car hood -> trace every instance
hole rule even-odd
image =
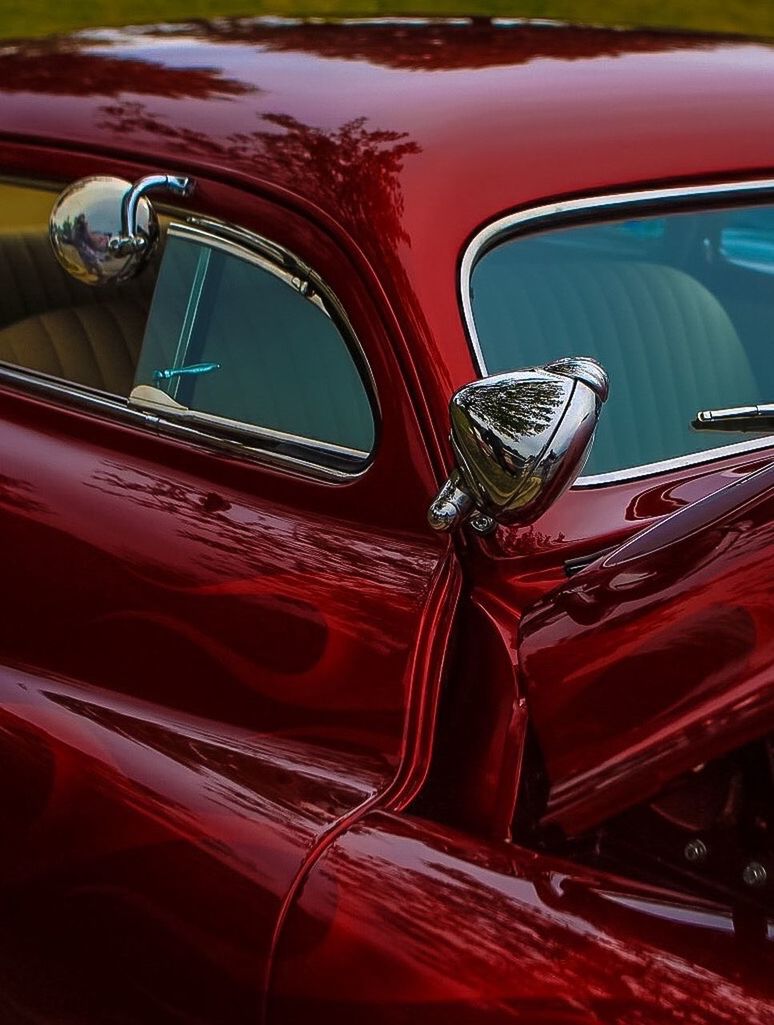
[[[532,725],[544,758],[549,790],[546,818],[573,836],[652,795],[673,778],[774,729],[774,577],[770,569],[774,543],[774,467],[766,467],[669,516],[578,573],[531,608],[521,622],[519,659]]]

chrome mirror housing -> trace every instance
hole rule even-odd
[[[150,259],[158,242],[159,228],[157,216],[145,195],[150,189],[163,188],[183,196],[189,195],[193,188],[192,179],[170,175],[151,175],[133,184],[117,177],[101,176],[84,178],[68,186],[59,196],[50,215],[49,236],[56,259],[69,274],[83,283],[99,286],[128,279],[138,274]]]
[[[579,475],[589,452],[601,408],[608,395],[608,377],[602,366],[590,357],[568,357],[540,367],[499,374],[472,383],[459,390],[450,401],[451,440],[458,464],[430,506],[427,519],[434,530],[450,531],[475,514],[475,524],[483,531],[495,521],[504,524],[527,524],[538,518]]]

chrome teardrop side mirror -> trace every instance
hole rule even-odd
[[[158,218],[145,195],[150,189],[163,188],[184,196],[189,195],[193,189],[192,179],[170,175],[151,175],[133,184],[117,177],[101,176],[84,178],[68,186],[59,196],[50,215],[49,234],[52,247],[58,261],[69,274],[81,282],[98,286],[129,279],[140,272],[152,255],[159,238]]]
[[[589,357],[569,357],[541,367],[500,374],[471,383],[458,391],[450,402],[451,438],[458,465],[429,508],[428,523],[436,530],[449,531],[474,514],[505,524],[534,522],[580,474],[592,442],[600,410],[608,395],[608,377],[601,365]]]

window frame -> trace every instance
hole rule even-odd
[[[326,483],[347,483],[364,475],[372,465],[379,445],[381,418],[374,375],[363,348],[341,303],[317,272],[287,248],[252,231],[205,215],[190,215],[180,209],[159,203],[157,211],[170,217],[169,227],[197,233],[198,241],[211,244],[260,266],[313,302],[332,320],[353,360],[367,396],[374,422],[374,444],[368,453],[330,443],[294,435],[193,410],[176,410],[171,406],[144,403],[95,389],[0,360],[0,382],[43,397],[52,397],[72,406],[149,430],[156,434],[186,441],[211,450],[220,451]],[[62,185],[2,177],[2,181],[48,191],[60,192]],[[358,460],[356,467],[345,464],[355,456]]]
[[[465,330],[472,354],[475,370],[483,378],[489,373],[474,322],[471,295],[471,279],[474,268],[482,257],[497,245],[522,235],[537,234],[547,229],[598,224],[624,219],[628,216],[658,216],[720,207],[761,205],[774,202],[774,178],[705,185],[690,185],[586,196],[530,207],[495,219],[477,232],[463,250],[459,271],[459,294]],[[698,452],[614,471],[579,477],[572,487],[584,489],[642,479],[740,454],[774,447],[774,435],[716,447]]]
[[[320,465],[321,469],[348,479],[361,474],[371,463],[377,444],[378,410],[375,400],[375,384],[363,350],[341,305],[319,276],[306,264],[288,250],[252,232],[204,216],[189,216],[182,220],[171,219],[166,236],[186,239],[246,261],[271,274],[315,306],[332,321],[354,362],[371,410],[374,428],[374,444],[368,452],[194,409],[180,408],[174,401],[154,403],[134,397],[134,389],[127,400],[128,405],[190,427],[218,440],[223,435],[243,439],[248,448],[253,441],[259,451],[271,450],[274,455],[307,465]],[[346,468],[346,460],[357,460],[355,467]]]

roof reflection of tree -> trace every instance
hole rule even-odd
[[[577,60],[619,56],[629,52],[654,53],[684,48],[711,47],[716,41],[710,36],[670,34],[656,31],[623,33],[614,29],[553,25],[492,25],[487,18],[461,24],[400,25],[396,24],[302,24],[270,27],[254,19],[222,20],[180,30],[182,35],[195,34],[212,42],[218,41],[258,45],[275,51],[311,54],[328,59],[359,61],[402,70],[461,70],[523,64],[536,59]]]
[[[126,93],[175,99],[186,98],[234,97],[260,91],[254,86],[223,76],[219,69],[203,67],[176,67],[144,58],[91,52],[86,41],[65,40],[27,46],[23,49],[6,48],[0,54],[0,77],[4,92],[48,93],[61,96],[91,96],[118,97]],[[57,73],[52,75],[52,61]]]
[[[238,132],[221,141],[207,133],[169,122],[139,102],[126,101],[102,107],[103,124],[113,132],[133,137],[143,132],[179,143],[189,152],[219,158],[231,166],[242,165],[271,181],[309,183],[309,193],[326,201],[348,223],[367,228],[370,235],[391,247],[409,241],[401,226],[403,203],[398,177],[405,157],[420,152],[420,147],[403,132],[368,128],[366,118],[355,118],[330,131],[303,123],[288,115],[268,113],[261,118],[269,127],[249,132]]]

